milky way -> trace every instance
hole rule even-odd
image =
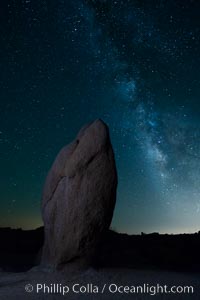
[[[96,118],[102,118],[109,126],[116,157],[119,177],[118,197],[112,227],[119,231],[131,233],[159,231],[160,232],[194,232],[200,229],[200,131],[199,78],[200,24],[198,13],[200,7],[197,1],[117,1],[61,1],[20,1],[10,0],[4,8],[6,17],[1,20],[2,35],[0,88],[1,98],[1,123],[0,132],[1,154],[1,225],[30,228],[40,225],[40,198],[43,183],[47,172],[56,154],[63,145],[71,141],[81,126]]]

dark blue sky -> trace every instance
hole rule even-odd
[[[200,22],[199,15],[200,3],[196,0],[170,1],[160,0],[145,1],[83,0],[40,0],[7,0],[0,4],[0,65],[1,69],[0,80],[0,182],[1,193],[0,212],[0,226],[31,228],[41,225],[40,208],[41,191],[47,172],[60,148],[71,141],[82,126],[95,118],[102,118],[109,126],[117,163],[119,178],[118,197],[112,227],[120,231],[131,233],[158,231],[163,232],[193,232],[200,229],[200,88]]]

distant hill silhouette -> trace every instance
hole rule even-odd
[[[140,269],[158,269],[182,271],[200,271],[200,258],[199,254],[200,246],[200,233],[190,234],[170,235],[166,234],[162,235],[158,233],[135,235],[120,234],[110,230],[106,235],[103,242],[98,248],[98,253],[97,257],[94,261],[94,266],[98,268],[105,267],[119,268],[120,267]],[[27,230],[4,228],[0,228],[0,270],[15,272],[25,271],[38,264],[44,239],[43,226],[35,230]]]
[[[200,232],[192,234],[180,234],[176,235],[162,234],[157,233],[136,235],[120,234],[113,231],[109,231],[105,239],[104,243],[99,250],[99,265],[107,267],[121,267],[143,269],[148,269],[146,268],[154,269],[154,268],[158,269],[182,271],[200,271],[200,258],[199,254],[200,250]]]
[[[0,228],[0,268],[6,271],[25,271],[29,269],[38,263],[37,257],[42,246],[44,238],[43,227],[41,227],[34,230],[28,230],[5,228]]]

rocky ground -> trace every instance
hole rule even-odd
[[[185,293],[177,294],[167,293],[162,293],[155,295],[156,299],[200,299],[200,273],[181,273],[152,270],[144,271],[146,270],[114,269],[104,269],[98,270],[90,269],[77,272],[69,270],[57,271],[56,272],[49,269],[36,267],[27,272],[21,273],[10,273],[0,272],[0,299],[5,300],[48,299],[52,300],[59,299],[68,299],[72,300],[81,299],[116,299],[153,299],[154,289],[150,286],[163,285],[167,285],[169,289],[172,286],[193,286],[194,292],[189,295]],[[128,293],[128,288],[125,288],[127,292],[118,292],[114,293],[116,286],[122,291],[122,286],[127,286],[133,290],[132,286],[144,286],[145,283],[147,290],[149,286],[149,293],[141,294]],[[44,293],[44,284],[50,288],[52,288],[48,294],[46,286],[46,293]],[[62,295],[63,287],[65,287],[64,291],[66,295]],[[74,285],[75,292],[72,291]],[[109,286],[110,288],[112,292],[109,292]],[[38,285],[38,294],[37,291],[37,283]],[[67,287],[69,288],[69,292],[67,291]]]

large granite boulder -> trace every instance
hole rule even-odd
[[[116,200],[117,176],[115,161],[112,146],[110,140],[108,127],[100,120],[97,120],[81,129],[75,140],[60,151],[53,164],[50,170],[45,183],[42,200],[42,214],[45,230],[45,240],[42,257],[42,262],[47,263],[55,267],[77,259],[84,259],[88,261],[94,254],[97,246],[103,235],[110,225]]]

